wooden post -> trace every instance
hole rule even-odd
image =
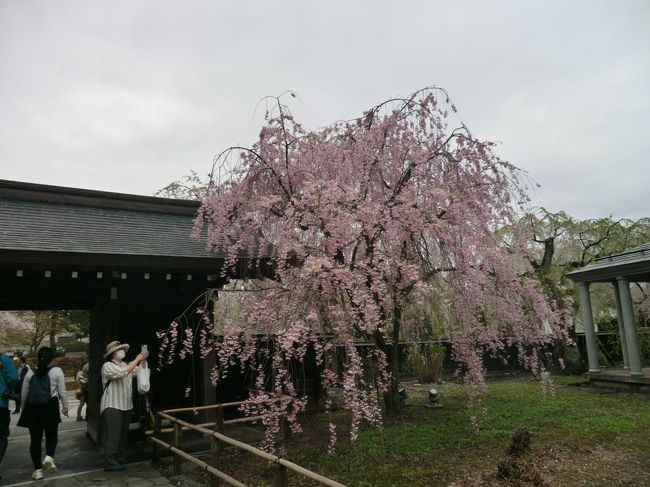
[[[222,407],[220,407],[216,409],[216,423],[215,430],[220,433],[223,433],[224,425],[224,412]]]
[[[180,424],[174,422],[174,446],[178,449],[182,449],[182,428]],[[173,475],[181,475],[181,469],[182,457],[175,454],[173,458]]]
[[[211,438],[211,464],[214,468],[219,469],[221,461],[221,454],[223,451],[224,447],[222,443],[214,437]],[[216,414],[216,423],[214,429],[216,432],[223,433],[224,425],[224,412],[222,407],[218,407],[215,412]],[[212,476],[211,483],[211,487],[220,487],[222,484],[221,479],[215,476]]]
[[[218,470],[220,469],[221,451],[221,446],[219,441],[215,437],[211,437],[211,449],[210,460],[211,466]],[[211,487],[221,487],[222,484],[220,479],[213,475],[211,478]]]
[[[90,335],[92,339],[89,346],[89,364],[88,401],[86,409],[86,419],[87,435],[97,442],[100,435],[99,429],[101,424],[100,419],[100,404],[99,397],[101,385],[98,379],[101,374],[101,369],[104,362],[103,357],[106,344],[113,340],[120,338],[119,332],[120,314],[119,300],[109,300],[107,288],[102,288],[97,292],[101,293],[90,313]]]
[[[286,415],[281,416],[281,432],[282,440],[285,441],[290,439],[291,437],[291,431],[290,427],[289,422]]]
[[[155,416],[153,436],[156,438],[161,439],[161,429],[162,419],[157,413]],[[157,442],[153,442],[153,461],[157,464],[160,460],[161,455],[160,452],[160,446]]]
[[[286,467],[285,467],[278,463],[276,467],[276,472],[275,476],[274,487],[288,487],[288,473]]]

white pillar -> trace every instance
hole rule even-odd
[[[621,276],[617,278],[621,302],[625,332],[630,370],[631,375],[636,376],[643,375],[637,341],[634,316],[630,291],[629,287],[629,283],[626,277]]]
[[[583,321],[583,325],[585,332],[586,344],[588,359],[590,373],[599,373],[600,369],[598,359],[598,349],[596,340],[596,336],[594,328],[591,301],[590,299],[589,284],[585,282],[580,282],[579,284]]]
[[[624,319],[619,288],[617,283],[613,283],[615,297],[620,340],[621,344],[622,351],[624,364],[624,369],[629,369],[629,359],[626,336],[624,324]]]

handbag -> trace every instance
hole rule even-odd
[[[74,392],[75,397],[77,400],[81,400],[82,399],[84,394],[81,388],[79,387],[77,387]]]
[[[137,370],[137,389],[139,394],[145,394],[149,392],[150,388],[150,369],[141,365]]]

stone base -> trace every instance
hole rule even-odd
[[[629,370],[619,369],[604,369],[600,372],[596,373],[589,373],[589,382],[590,386],[600,388],[626,392],[650,394],[650,368],[645,368],[642,375],[631,375]]]

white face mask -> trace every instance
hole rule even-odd
[[[126,354],[127,353],[123,350],[118,350],[115,355],[115,357],[119,360],[123,360]]]

